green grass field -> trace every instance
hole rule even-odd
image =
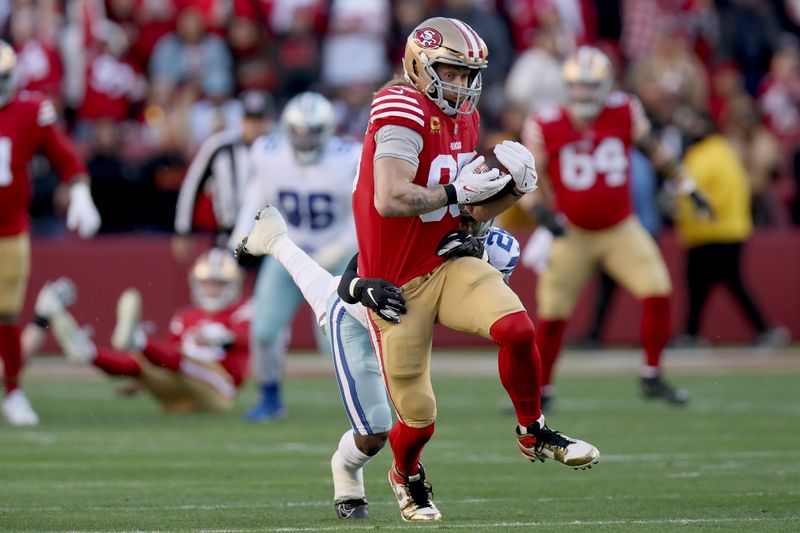
[[[333,513],[328,459],[347,424],[332,377],[292,377],[286,385],[290,417],[273,425],[247,425],[240,415],[255,397],[252,387],[246,390],[232,413],[222,416],[171,416],[160,414],[148,397],[123,398],[115,396],[112,382],[92,372],[73,372],[65,378],[48,368],[33,368],[27,380],[27,392],[44,422],[33,430],[0,426],[0,531],[205,531],[209,532],[394,530],[426,528],[472,531],[770,531],[800,531],[800,468],[797,461],[800,432],[800,354],[788,352],[776,358],[791,365],[755,364],[714,371],[685,367],[672,373],[675,380],[691,390],[694,402],[684,410],[637,399],[632,364],[624,371],[565,370],[560,381],[558,409],[549,416],[550,425],[595,443],[601,451],[600,463],[589,471],[573,471],[555,463],[531,464],[517,452],[511,418],[501,413],[505,400],[496,377],[441,377],[435,381],[439,404],[437,431],[423,458],[445,521],[420,527],[403,523],[385,478],[391,456],[387,449],[369,465],[366,478],[371,517],[367,522],[342,522]]]

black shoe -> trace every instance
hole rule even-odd
[[[335,509],[338,517],[342,519],[364,519],[368,518],[368,503],[366,499],[362,498],[356,499],[338,500],[334,502]]]
[[[640,388],[642,396],[649,399],[658,398],[664,399],[669,403],[675,405],[683,405],[687,403],[689,399],[689,394],[687,390],[683,389],[677,389],[662,379],[660,375],[652,377],[644,377],[640,378]]]

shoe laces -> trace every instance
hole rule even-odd
[[[427,507],[431,507],[431,501],[433,494],[432,487],[430,483],[426,481],[422,465],[421,465],[417,476],[406,476],[400,473],[400,475],[406,483],[411,497],[415,504],[420,508]],[[408,479],[411,477],[418,477],[418,479],[413,480]]]
[[[564,448],[565,449],[573,442],[564,436],[558,431],[552,430],[546,424],[542,427],[538,427],[538,423],[536,423],[528,427],[528,433],[532,434],[536,439],[535,450],[540,451],[546,445]]]

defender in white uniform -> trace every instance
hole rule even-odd
[[[321,94],[301,93],[288,102],[281,119],[283,135],[265,136],[256,141],[251,150],[251,167],[255,174],[250,182],[243,207],[230,241],[233,247],[252,229],[255,214],[267,203],[276,206],[287,223],[289,237],[321,266],[332,273],[340,273],[357,247],[351,205],[351,193],[361,151],[359,144],[332,136],[335,122],[332,106]],[[267,260],[263,263],[255,288],[255,318],[252,324],[252,344],[255,375],[261,386],[261,400],[245,417],[252,421],[270,420],[283,417],[285,412],[280,392],[288,333],[288,328],[303,297],[284,267],[274,260]],[[319,332],[318,345],[327,352],[329,344]]]
[[[355,274],[356,262],[352,261],[344,276],[333,277],[299,249],[287,235],[287,225],[274,207],[268,206],[259,212],[256,227],[237,248],[237,254],[270,255],[286,267],[312,309],[319,324],[326,329],[333,354],[333,364],[343,403],[351,428],[344,433],[331,460],[334,488],[334,504],[338,517],[345,519],[367,518],[368,513],[363,478],[363,467],[383,448],[392,425],[391,410],[379,364],[371,343],[367,326],[366,304],[385,320],[400,321],[405,310],[399,290],[383,280],[358,279]],[[448,257],[464,255],[482,256],[509,278],[519,260],[520,248],[518,241],[504,230],[462,219],[463,232],[453,232],[443,239],[438,254]],[[361,303],[347,303],[338,295],[344,292],[347,299]],[[353,294],[353,289],[362,283],[359,297]],[[466,232],[471,232],[472,247],[466,240],[470,238]],[[394,288],[397,292],[386,291],[387,287]]]

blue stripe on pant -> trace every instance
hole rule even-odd
[[[344,407],[355,433],[361,435],[371,435],[389,431],[392,424],[391,411],[385,390],[384,381],[366,328],[354,318],[348,314],[340,299],[334,293],[328,301],[328,332],[332,348],[334,368]]]

